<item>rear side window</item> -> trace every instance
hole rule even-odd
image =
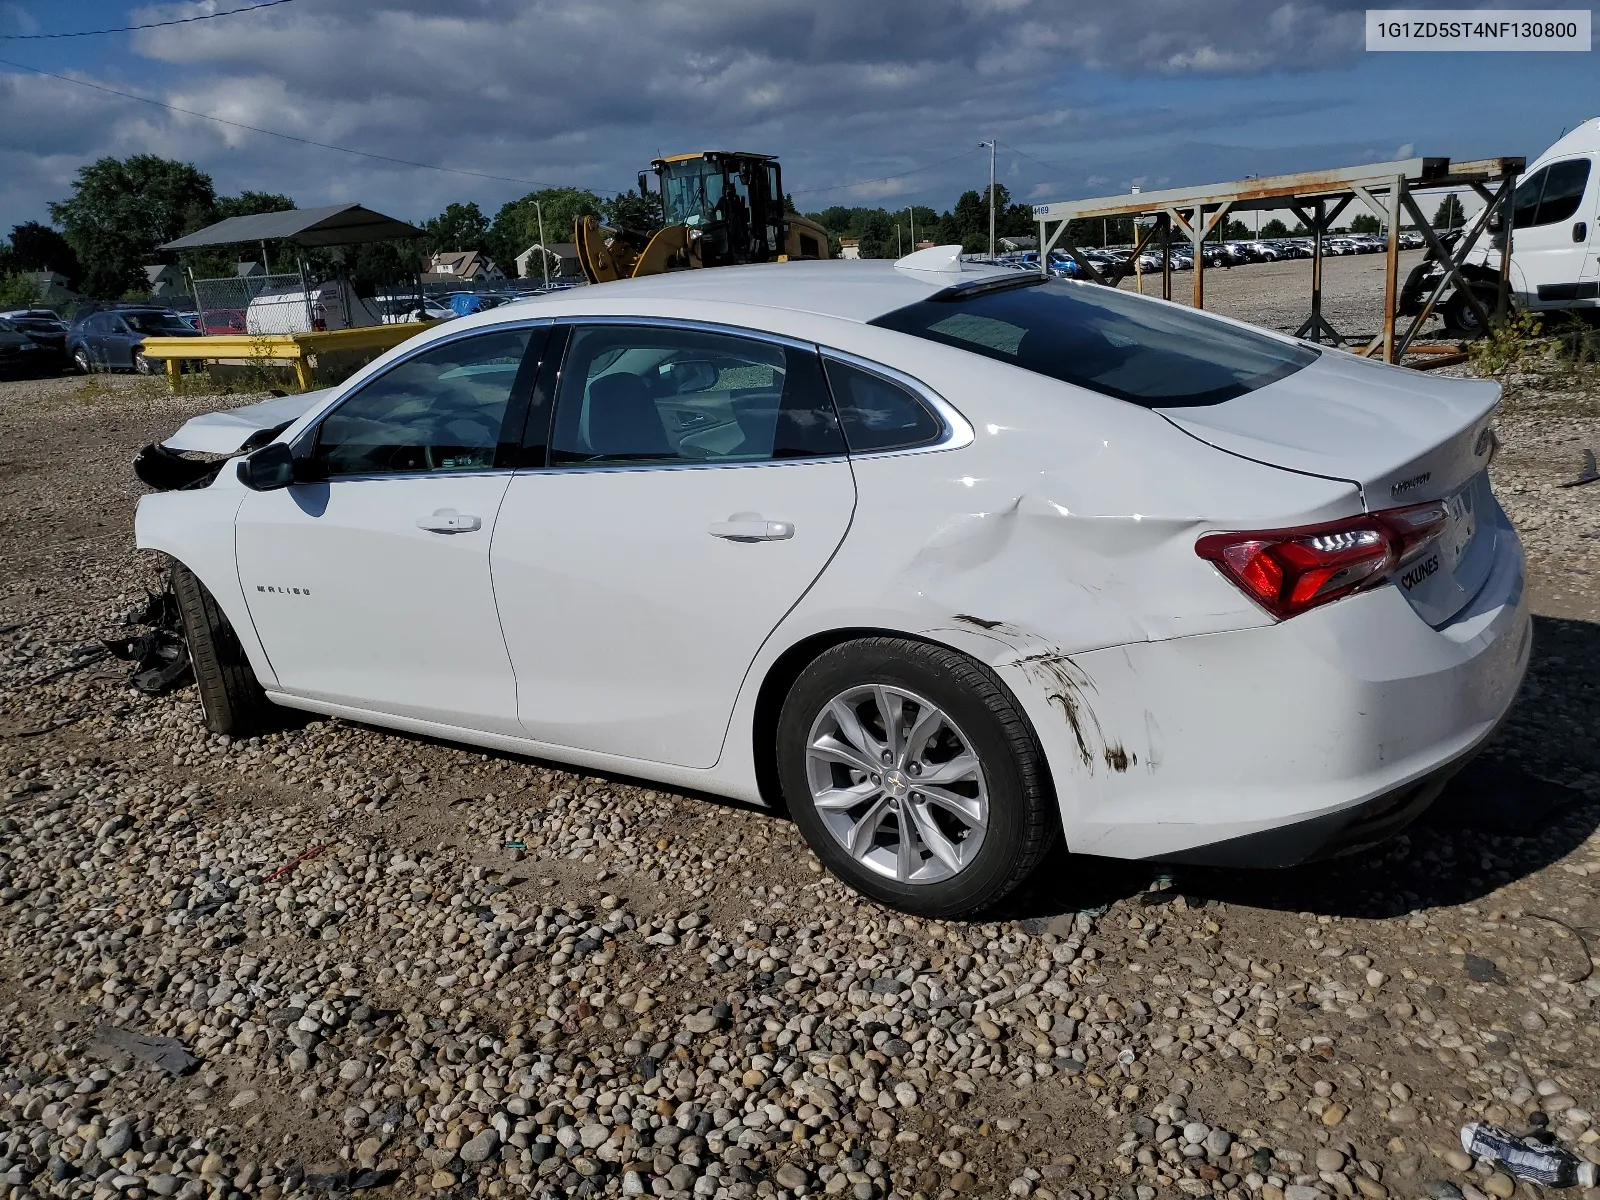
[[[825,359],[826,373],[850,453],[859,454],[904,449],[931,443],[937,440],[943,431],[942,425],[920,400],[904,387],[878,374],[832,359]]]
[[[918,302],[875,319],[872,324],[948,345],[1149,408],[1201,406],[1225,402],[1294,373],[1317,359],[1315,350],[1230,325],[1190,309],[1143,299],[1099,284],[1052,280],[1001,287]]]
[[[575,328],[561,373],[550,459],[555,466],[755,462],[843,455],[845,448],[815,351],[729,334],[664,326],[607,325]]]

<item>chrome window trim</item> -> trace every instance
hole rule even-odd
[[[383,371],[375,373],[353,388],[339,396],[314,418],[289,444],[293,454],[309,453],[314,449],[316,436],[321,424],[332,414],[371,384],[413,359],[440,347],[479,335],[554,326],[555,321],[553,317],[534,317],[489,324],[459,331],[454,331],[430,340],[391,362]],[[395,478],[413,479],[440,476],[442,472],[415,471],[333,476],[318,483]],[[515,468],[491,468],[478,471],[463,471],[460,475],[475,474],[514,473]]]
[[[816,343],[785,335],[687,318],[599,315],[591,317],[573,315],[554,318],[556,325],[571,328],[599,325],[629,326],[683,330],[737,337],[810,353],[818,353],[820,348]],[[793,466],[797,467],[817,463],[850,461],[847,453],[805,457],[715,461],[682,460],[657,462],[547,465],[541,468],[523,468],[521,474],[559,474],[635,472],[665,470],[699,470]],[[561,378],[567,368],[564,355],[552,394],[552,408],[558,403]]]
[[[789,459],[770,459],[727,462],[705,462],[617,463],[589,466],[578,464],[524,469],[525,473],[710,469],[771,466],[799,466],[807,463],[878,458],[962,449],[975,440],[973,427],[957,409],[921,380],[879,362],[809,340],[763,330],[695,319],[653,316],[596,315],[587,317],[573,314],[553,318],[557,326],[577,327],[597,325],[612,325],[678,329],[740,337],[792,349],[812,352],[878,375],[909,390],[932,411],[941,424],[942,435],[932,442],[900,449]]]
[[[908,390],[931,409],[942,425],[943,435],[936,440],[918,445],[890,450],[851,453],[851,459],[873,459],[910,454],[955,450],[969,446],[976,439],[973,428],[963,415],[941,396],[921,381],[899,370],[854,354],[820,346],[822,356],[879,376]]]

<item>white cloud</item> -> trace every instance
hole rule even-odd
[[[1081,0],[632,0],[451,0],[343,0],[284,5],[252,14],[143,32],[130,38],[126,74],[98,80],[237,122],[386,155],[536,181],[621,191],[655,154],[723,146],[780,153],[787,187],[809,206],[851,196],[948,196],[987,180],[980,153],[935,171],[849,189],[836,186],[943,159],[991,134],[1037,158],[1095,165],[1062,144],[1171,135],[1175,116],[1161,111],[1113,111],[1068,100],[1075,74],[1087,67],[1134,76],[1322,69],[1360,52],[1360,11],[1344,0],[1283,3],[1263,16],[1260,4],[1234,0],[1198,5],[1132,0],[1112,6]],[[475,198],[490,209],[527,187],[403,168],[283,141],[0,68],[0,225],[43,215],[44,200],[63,196],[74,167],[99,155],[150,151],[194,160],[227,192],[250,188],[288,192],[305,205],[353,197],[416,220],[457,199]],[[1055,177],[1061,189],[1083,186],[1073,173],[1024,161],[1011,175],[1018,193]],[[208,1],[140,7],[136,21],[215,11]]]

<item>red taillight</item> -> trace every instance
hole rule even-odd
[[[1215,563],[1224,574],[1274,616],[1282,620],[1383,581],[1393,569],[1408,559],[1442,529],[1449,517],[1445,503],[1439,502],[1394,509],[1334,522],[1291,529],[1209,534],[1196,541],[1196,554]]]

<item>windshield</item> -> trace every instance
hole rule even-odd
[[[666,165],[661,175],[664,216],[666,225],[698,225],[709,221],[713,211],[723,198],[724,176],[721,168],[705,160]]]
[[[131,330],[141,333],[189,332],[190,328],[174,315],[161,313],[124,312],[120,314]]]
[[[1098,284],[1055,279],[919,302],[876,318],[871,324],[939,342],[1149,408],[1188,407],[1222,403],[1298,371],[1317,359],[1316,350],[1231,325],[1183,307],[1147,300]]]

